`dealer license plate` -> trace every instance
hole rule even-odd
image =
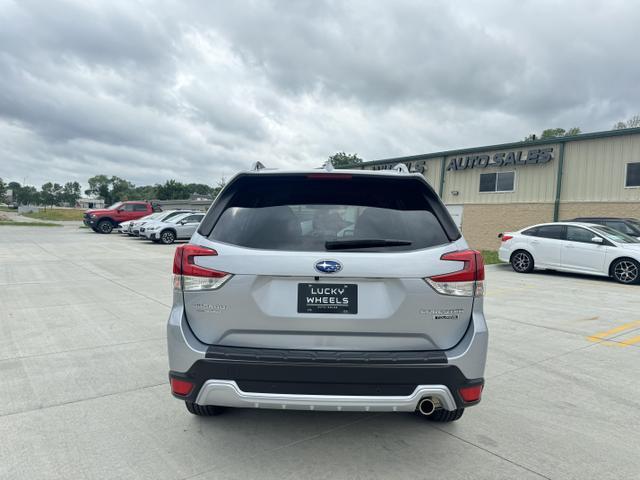
[[[358,292],[356,284],[334,284],[312,283],[300,283],[298,286],[298,313],[326,313],[357,314]]]

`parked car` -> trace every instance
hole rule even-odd
[[[155,222],[146,227],[144,232],[145,237],[157,243],[170,244],[179,239],[189,239],[193,234],[204,217],[205,213],[195,213],[191,212],[175,216],[165,221],[159,222]]]
[[[151,221],[166,217],[169,213],[161,210],[160,212],[156,212],[141,218],[137,220],[129,221],[128,233],[133,236],[139,236],[140,227],[145,224]]]
[[[529,273],[536,269],[549,269],[611,277],[617,281],[625,284],[638,283],[640,279],[640,240],[625,234],[608,226],[574,222],[559,222],[531,226],[515,232],[500,233],[501,243],[499,250],[499,260],[510,263],[515,271],[521,273]]]
[[[124,202],[118,202],[105,209],[92,209],[85,211],[83,220],[85,224],[97,232],[108,234],[122,222],[127,221],[136,220],[159,210],[153,206],[150,202],[140,201],[128,201]]]
[[[454,421],[461,417],[465,408],[480,402],[487,347],[487,328],[483,312],[484,263],[480,253],[469,248],[441,200],[421,174],[396,171],[295,171],[264,170],[241,173],[229,181],[188,243],[177,248],[174,260],[174,301],[168,323],[168,346],[172,392],[194,415],[216,415],[225,407],[237,407],[345,411],[416,411],[435,421]]]
[[[166,222],[175,217],[183,215],[189,213],[197,213],[192,210],[170,210],[164,212],[158,217],[144,223],[145,224],[140,225],[138,231],[131,232],[133,236],[134,235],[149,238],[146,234],[146,230],[153,225],[160,223]]]
[[[572,222],[579,222],[604,225],[613,228],[626,234],[640,239],[640,220],[632,218],[601,217],[600,217],[582,217],[569,220]]]
[[[133,221],[123,221],[125,222],[121,222],[117,227],[117,230],[122,234],[128,234],[129,229],[130,225]]]

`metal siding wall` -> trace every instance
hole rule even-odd
[[[623,136],[589,140],[568,142],[565,147],[565,159],[561,202],[585,201],[590,202],[605,202],[640,201],[640,188],[624,188],[625,181],[626,163],[635,162],[640,162],[640,135]]]
[[[523,165],[467,169],[455,171],[446,171],[443,196],[445,203],[458,204],[536,203],[553,202],[555,195],[556,176],[559,151],[559,144],[547,145],[553,148],[554,159],[543,165]],[[515,191],[500,193],[479,193],[480,173],[503,172],[515,171]],[[520,149],[500,150],[498,152],[516,152],[521,150],[524,158],[529,147]],[[488,151],[470,155],[489,154],[491,158],[497,151]],[[446,159],[447,166],[451,158],[465,157],[468,155],[455,155]],[[457,190],[460,194],[455,196],[450,193]]]
[[[426,168],[424,175],[427,181],[434,189],[438,194],[441,174],[441,164],[442,156],[437,158],[429,158],[429,159],[411,162],[404,162],[406,166],[417,164],[423,164]],[[365,165],[363,169],[370,170],[380,170],[392,168],[400,162],[399,162],[380,165]]]
[[[425,172],[425,176],[427,180],[437,193],[439,193],[440,180],[441,176],[441,166],[442,156],[437,158],[430,159],[425,162],[425,166],[427,166],[427,171]]]

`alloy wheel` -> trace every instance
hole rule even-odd
[[[531,262],[529,255],[523,252],[515,254],[512,260],[512,264],[514,269],[519,272],[524,272],[528,270],[530,266]]]
[[[614,268],[614,275],[615,279],[622,283],[632,283],[636,281],[639,275],[638,266],[636,263],[629,260],[622,260],[617,262]]]
[[[99,229],[102,233],[109,234],[113,229],[113,227],[111,223],[106,221],[104,221],[99,224]]]
[[[162,233],[161,238],[163,243],[168,244],[172,243],[175,239],[175,235],[170,231],[167,231]]]

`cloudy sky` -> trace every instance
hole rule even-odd
[[[170,1],[72,1],[0,0],[0,178],[40,185],[46,181],[81,181],[97,173],[120,176],[142,185],[172,178],[213,184],[258,160],[272,167],[317,166],[335,151],[355,152],[367,160],[517,140],[548,127],[581,127],[583,131],[609,130],[615,122],[640,113],[640,63],[638,59],[640,3],[629,1],[473,1],[469,2],[392,0]]]

